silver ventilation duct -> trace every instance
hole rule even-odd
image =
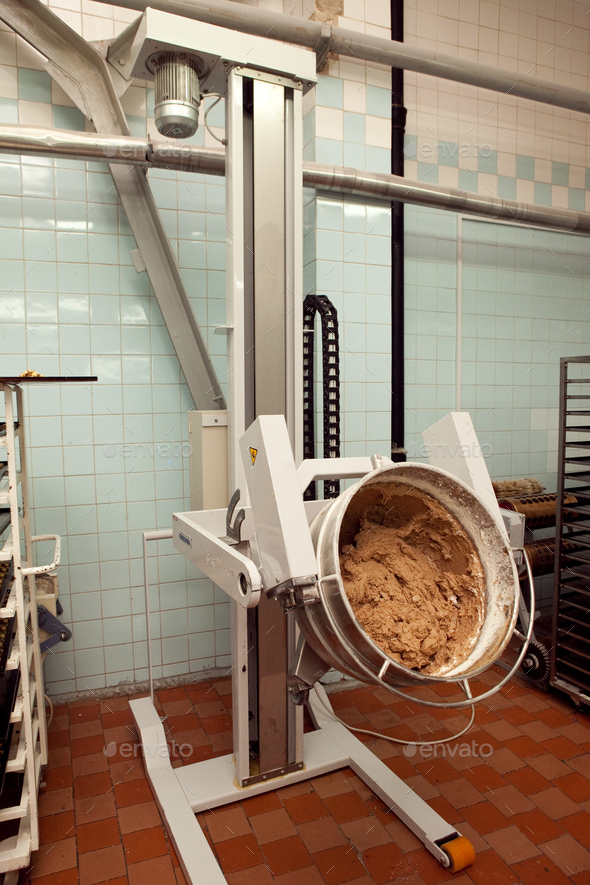
[[[198,125],[198,114],[200,101],[199,78],[199,69],[196,59],[184,53],[165,52],[150,59],[150,68],[154,71],[155,85],[155,122],[158,130],[163,136],[180,139],[188,138],[196,132]]]

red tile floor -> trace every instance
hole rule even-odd
[[[544,693],[515,679],[492,698],[478,706],[474,729],[459,741],[459,751],[444,758],[407,757],[396,745],[371,738],[364,738],[375,753],[436,810],[471,840],[477,853],[474,865],[453,877],[431,857],[418,841],[348,768],[198,816],[230,885],[322,885],[388,883],[431,885],[452,879],[456,885],[543,885],[590,885],[590,716],[579,714],[564,695]],[[34,854],[26,881],[34,885],[178,885],[185,880],[146,781],[141,756],[133,756],[135,734],[127,697],[57,707],[50,729],[50,758],[41,795],[41,849]],[[231,750],[231,685],[228,679],[158,691],[158,706],[167,717],[167,728],[189,764]],[[432,712],[413,703],[406,704],[382,689],[354,688],[329,694],[336,711],[347,723],[372,728],[406,739],[432,740],[457,732],[467,720],[465,714],[453,710]],[[474,687],[477,693],[500,675],[489,670]],[[446,696],[454,689],[442,684],[437,693]],[[425,697],[436,698],[432,689],[423,689]]]

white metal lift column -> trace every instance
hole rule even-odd
[[[258,415],[284,415],[297,463],[302,459],[302,304],[302,92],[315,83],[312,54],[306,81],[236,65],[228,75],[226,182],[227,235],[228,363],[230,418],[230,487],[241,491],[240,507],[247,503],[247,485],[238,442]],[[294,620],[283,613],[278,602],[262,593],[258,607],[247,611],[232,601],[234,740],[238,781],[243,787],[302,767],[302,710],[288,701],[287,672],[294,648],[295,630]],[[268,569],[262,574],[266,590],[278,582]]]

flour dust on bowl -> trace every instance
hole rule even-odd
[[[507,537],[482,499],[461,481],[441,469],[411,462],[373,471],[324,508],[310,526],[319,565],[319,602],[298,611],[298,623],[307,642],[327,664],[361,681],[395,686],[462,680],[480,673],[501,655],[514,630],[518,612],[519,583],[516,567]]]

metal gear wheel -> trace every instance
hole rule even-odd
[[[540,642],[536,640],[531,640],[528,647],[525,657],[522,663],[521,668],[525,675],[534,682],[542,684],[547,684],[550,673],[550,654],[544,645]]]

